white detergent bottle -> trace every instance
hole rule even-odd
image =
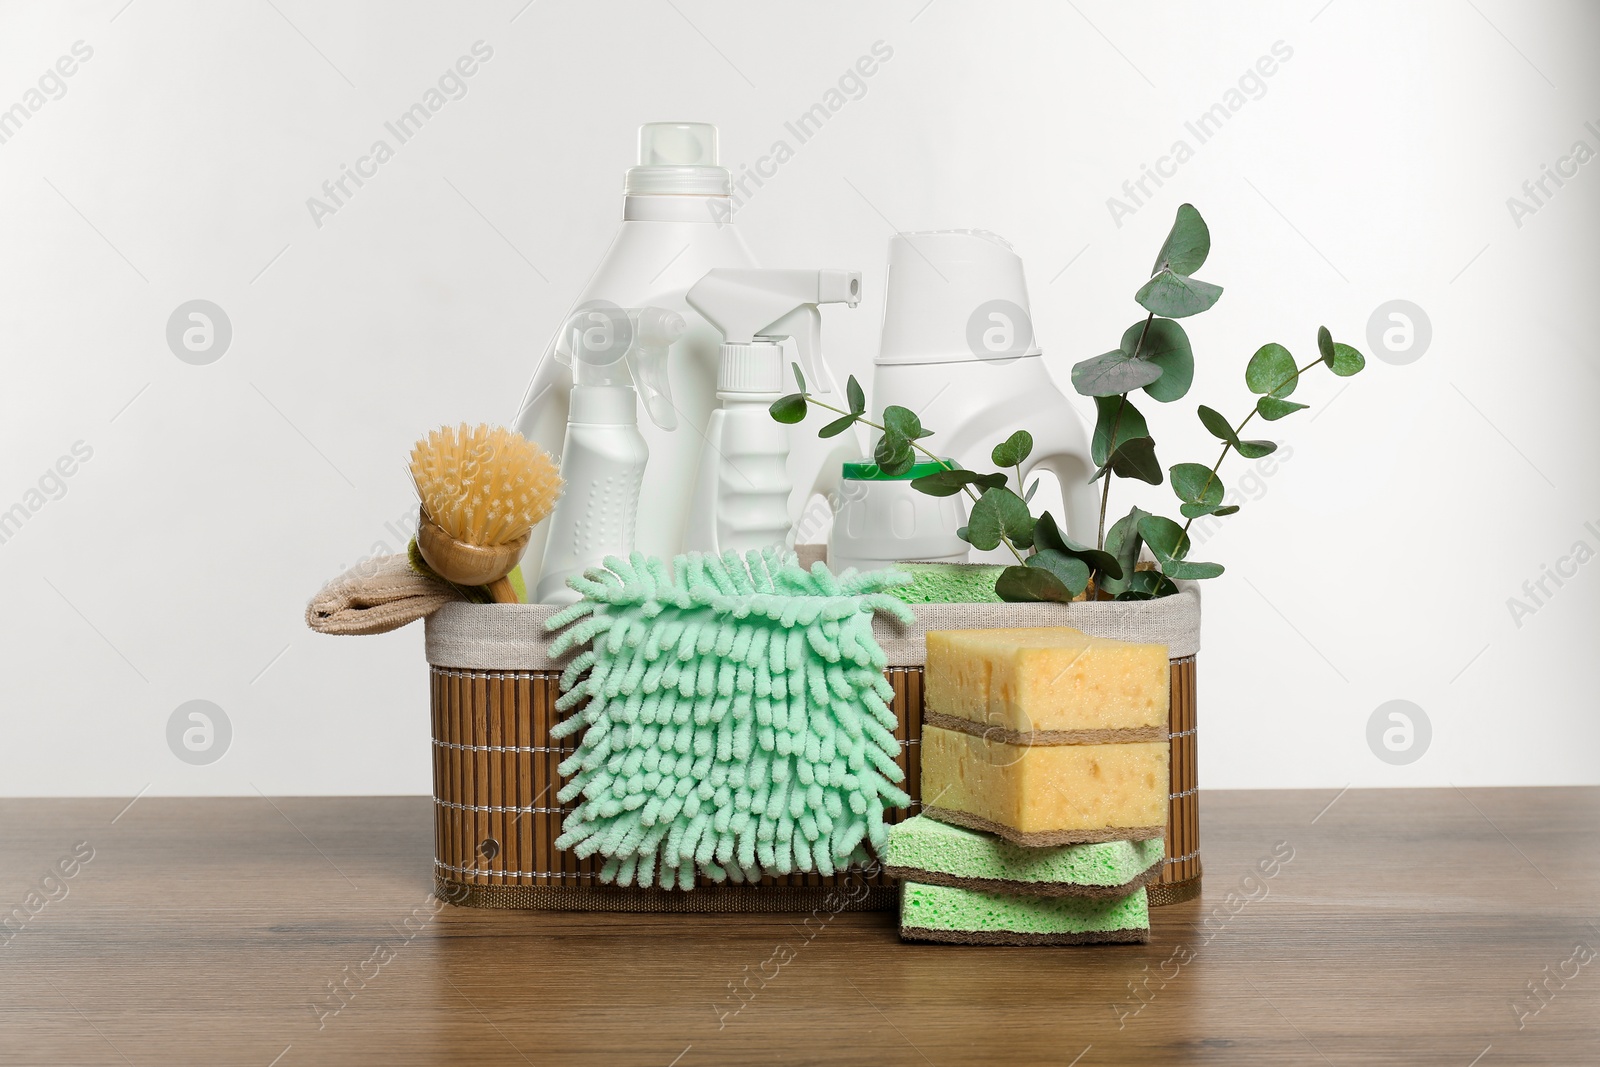
[[[638,424],[637,403],[641,397],[654,425],[670,432],[677,424],[666,375],[668,349],[687,329],[682,316],[662,308],[622,309],[601,306],[582,309],[570,318],[555,346],[555,358],[573,369],[569,416],[560,455],[564,490],[551,516],[540,574],[532,601],[558,605],[575,602],[580,595],[566,586],[567,580],[613,555],[625,557],[635,549],[638,506],[649,450]]]
[[[641,420],[638,428],[648,448],[651,474],[639,492],[636,549],[668,559],[682,550],[682,538],[705,425],[714,410],[720,337],[683,299],[687,288],[715,267],[755,267],[754,259],[731,221],[730,176],[717,162],[717,127],[701,123],[649,123],[639,128],[638,165],[626,171],[622,225],[572,307],[662,308],[682,315],[688,328],[671,346],[668,363],[677,415],[693,432],[668,433],[657,420]],[[569,397],[574,384],[571,371],[556,358],[553,338],[533,377],[513,425],[522,435],[556,455],[562,449],[569,418]],[[553,523],[536,524],[523,562],[530,591],[538,584],[537,568],[546,555],[546,541]]]
[[[1093,545],[1098,521],[1098,496],[1088,481],[1094,470],[1083,423],[1073,403],[1051,378],[1034,337],[1022,261],[1002,238],[985,231],[956,230],[897,234],[890,242],[883,327],[871,394],[875,422],[889,404],[914,410],[934,434],[927,444],[970,470],[992,470],[991,449],[1019,428],[1031,433],[1035,444],[1021,471],[1025,485],[1012,487],[1021,494],[1036,471],[1048,471],[1058,481],[1063,499],[1059,504],[1041,494],[1031,502],[1034,515],[1048,510],[1064,522],[1069,537]],[[990,553],[973,552],[974,562],[1015,562],[1002,548]],[[892,544],[876,546],[872,554],[883,559],[897,558]]]
[[[685,549],[719,553],[788,544],[792,525],[790,499],[794,485],[789,473],[789,427],[775,421],[767,410],[773,401],[796,388],[781,341],[791,339],[809,390],[821,394],[830,380],[821,357],[821,303],[844,303],[853,308],[860,300],[861,273],[838,270],[719,269],[708,272],[687,294],[688,303],[723,334],[716,393],[720,404],[708,423],[685,536]]]

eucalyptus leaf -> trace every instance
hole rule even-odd
[[[800,366],[798,363],[792,363],[791,367],[799,389],[803,393],[807,392],[807,385]]]
[[[807,404],[804,394],[788,394],[773,402],[769,408],[769,412],[776,421],[786,424],[796,424],[804,421],[807,415]]]
[[[1231,425],[1221,413],[1204,405],[1199,405],[1198,410],[1199,418],[1208,431],[1216,437],[1234,447],[1242,457],[1252,459],[1259,458],[1272,453],[1278,448],[1275,442],[1261,440],[1241,440]]]
[[[888,430],[879,439],[875,447],[874,460],[883,473],[892,477],[906,473],[915,464],[915,453],[906,437],[897,431]]]
[[[1173,225],[1163,244],[1152,270],[1153,274],[1167,267],[1181,275],[1190,275],[1204,264],[1210,250],[1210,237],[1209,230],[1200,213],[1189,203],[1179,205]]]
[[[972,506],[965,539],[980,550],[991,550],[997,548],[1001,543],[1004,526],[998,502],[986,492]]]
[[[1268,343],[1257,350],[1248,363],[1245,374],[1247,386],[1252,393],[1269,395],[1276,398],[1286,397],[1292,393],[1298,383],[1298,375],[1294,357],[1284,346],[1276,343]]]
[[[1261,458],[1276,451],[1278,446],[1275,442],[1264,440],[1257,440],[1241,439],[1234,446],[1240,456],[1246,459],[1254,459]]]
[[[1192,519],[1218,513],[1221,509],[1220,505],[1203,503],[1187,502],[1180,505],[1180,514],[1187,519]]]
[[[1097,418],[1091,442],[1091,458],[1097,467],[1105,467],[1113,450],[1121,444],[1134,438],[1150,436],[1146,421],[1132,402],[1122,397],[1097,397],[1095,401],[1097,412]],[[1113,426],[1116,427],[1113,441]]]
[[[1214,409],[1201,404],[1198,408],[1198,415],[1201,422],[1210,433],[1218,439],[1230,444],[1235,444],[1238,440],[1237,435],[1229,421],[1219,412]]]
[[[1126,590],[1115,597],[1118,601],[1133,600],[1147,600],[1176,594],[1179,590],[1176,585],[1158,570],[1135,571]]]
[[[1139,304],[1155,314],[1174,319],[1188,317],[1205,311],[1216,303],[1223,291],[1222,287],[1163,269],[1139,289],[1134,298]]]
[[[1102,577],[1101,588],[1107,592],[1117,594],[1128,588],[1142,548],[1142,538],[1138,530],[1139,523],[1150,514],[1135,506],[1128,514],[1114,523],[1105,536],[1105,550],[1118,561],[1120,574],[1116,577]]]
[[[1187,503],[1195,503],[1207,505],[1220,505],[1225,491],[1221,479],[1209,468],[1199,463],[1179,463],[1170,468],[1169,474],[1172,487],[1179,499]]]
[[[847,382],[847,398],[850,411],[856,415],[865,414],[866,404],[863,389],[854,375],[850,375]]]
[[[985,489],[1005,486],[1009,478],[1003,474],[983,474],[959,468],[940,471],[911,480],[911,487],[919,492],[936,497],[946,497],[961,492],[966,485],[975,484]]]
[[[1322,360],[1330,369],[1334,366],[1336,355],[1331,333],[1326,326],[1319,326],[1317,336],[1318,349]]]
[[[1285,417],[1297,411],[1306,409],[1310,405],[1276,398],[1269,395],[1259,396],[1255,409],[1262,418],[1268,421],[1275,421]]]
[[[932,497],[941,498],[955,495],[963,491],[964,486],[972,482],[972,472],[962,471],[941,471],[933,474],[916,478],[911,481],[911,487],[916,491]]]
[[[1084,561],[1089,567],[1113,578],[1120,578],[1124,575],[1121,564],[1113,554],[1074,541],[1061,530],[1051,513],[1045,512],[1038,519],[1034,529],[1034,544],[1040,551],[1053,550]]]
[[[1033,534],[1036,522],[1024,500],[1010,489],[997,487],[985,490],[984,496],[993,496],[998,499],[1001,517],[1008,539],[1019,548],[1030,548],[1033,543]]]
[[[1018,430],[1003,442],[995,446],[990,456],[995,465],[1002,468],[1020,466],[1031,453],[1034,443],[1032,435],[1027,430]]]
[[[1213,578],[1221,575],[1225,569],[1222,564],[1182,560],[1162,561],[1162,572],[1169,578],[1177,580],[1199,580]]]
[[[1081,395],[1099,397],[1120,395],[1150,385],[1162,377],[1163,369],[1152,362],[1133,359],[1118,349],[1075,364],[1071,371],[1073,387]]]
[[[1170,560],[1182,560],[1190,546],[1189,538],[1182,528],[1172,520],[1161,516],[1147,515],[1139,520],[1138,530],[1145,543],[1160,562],[1164,564]]]
[[[989,488],[973,505],[968,524],[969,542],[981,549],[990,550],[1000,546],[1003,534],[1015,547],[1024,548],[1031,546],[1034,520],[1025,502],[1012,491],[1005,488]]]
[[[1360,351],[1351,346],[1341,343],[1335,343],[1333,347],[1334,355],[1333,360],[1329,365],[1335,375],[1343,377],[1348,377],[1360,372],[1365,366],[1365,357]]]
[[[1220,517],[1235,514],[1241,510],[1240,505],[1226,505],[1215,510],[1212,514]]]
[[[915,440],[925,435],[918,416],[911,410],[902,406],[890,405],[883,412],[882,422],[887,431],[898,433],[908,440]]]
[[[1053,549],[1042,549],[1029,556],[1025,562],[1028,567],[1046,570],[1055,576],[1070,592],[1073,597],[1082,593],[1087,586],[1091,572],[1091,566],[1084,560]]]
[[[1054,573],[1041,567],[1021,566],[1011,566],[1004,569],[996,582],[995,591],[1005,602],[1047,602],[1070,603],[1075,595]]]
[[[1130,439],[1119,445],[1110,458],[1109,467],[1118,477],[1137,479],[1153,485],[1163,484],[1164,476],[1160,463],[1156,456],[1153,439],[1147,436]]]
[[[1224,572],[1220,564],[1189,561],[1184,558],[1190,547],[1190,539],[1178,524],[1162,516],[1150,516],[1139,520],[1140,533],[1157,559],[1163,574],[1170,578],[1192,580],[1214,577]]]
[[[1035,479],[1031,485],[1027,489],[1023,498],[1026,503],[1031,501],[1040,484],[1040,479]]]
[[[1135,356],[1160,368],[1161,376],[1143,387],[1146,393],[1159,402],[1170,402],[1185,396],[1192,384],[1194,369],[1192,350],[1188,337],[1181,325],[1172,319],[1157,318],[1144,321],[1136,322],[1126,330],[1120,342],[1120,351],[1131,357]]]
[[[818,431],[819,438],[830,438],[842,433],[855,424],[857,417],[854,413],[837,419],[827,424]]]

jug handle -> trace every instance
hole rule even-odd
[[[1058,481],[1063,498],[1063,516],[1068,536],[1082,544],[1094,545],[1097,539],[1099,498],[1094,486],[1088,481],[1094,472],[1085,456],[1072,452],[1060,452],[1032,457],[1023,465],[1024,493],[1027,481],[1035,470],[1047,471]]]

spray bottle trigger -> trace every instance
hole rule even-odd
[[[769,340],[792,339],[796,350],[797,361],[805,378],[807,390],[814,393],[830,393],[828,377],[819,373],[821,320],[820,312],[816,304],[805,304],[795,308],[758,333],[758,337]]]
[[[668,372],[668,350],[686,331],[687,325],[682,316],[667,309],[652,306],[630,311],[630,317],[633,321],[634,344],[630,357],[635,381],[648,413],[655,424],[664,430],[674,430],[677,425],[677,413],[671,399]]]

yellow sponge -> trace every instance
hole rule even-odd
[[[928,631],[925,698],[929,721],[938,723],[942,715],[984,724],[991,737],[1017,741],[1099,741],[1164,739],[1168,719],[1170,671],[1166,646],[1092,637],[1068,627]],[[1097,731],[1076,737],[1036,738],[1028,734]]]
[[[1108,744],[1013,744],[972,733],[925,724],[921,740],[921,790],[924,814],[948,823],[991,832],[1020,845],[1043,846],[1160,837],[1165,830],[1169,784],[1169,746],[1166,740]]]

